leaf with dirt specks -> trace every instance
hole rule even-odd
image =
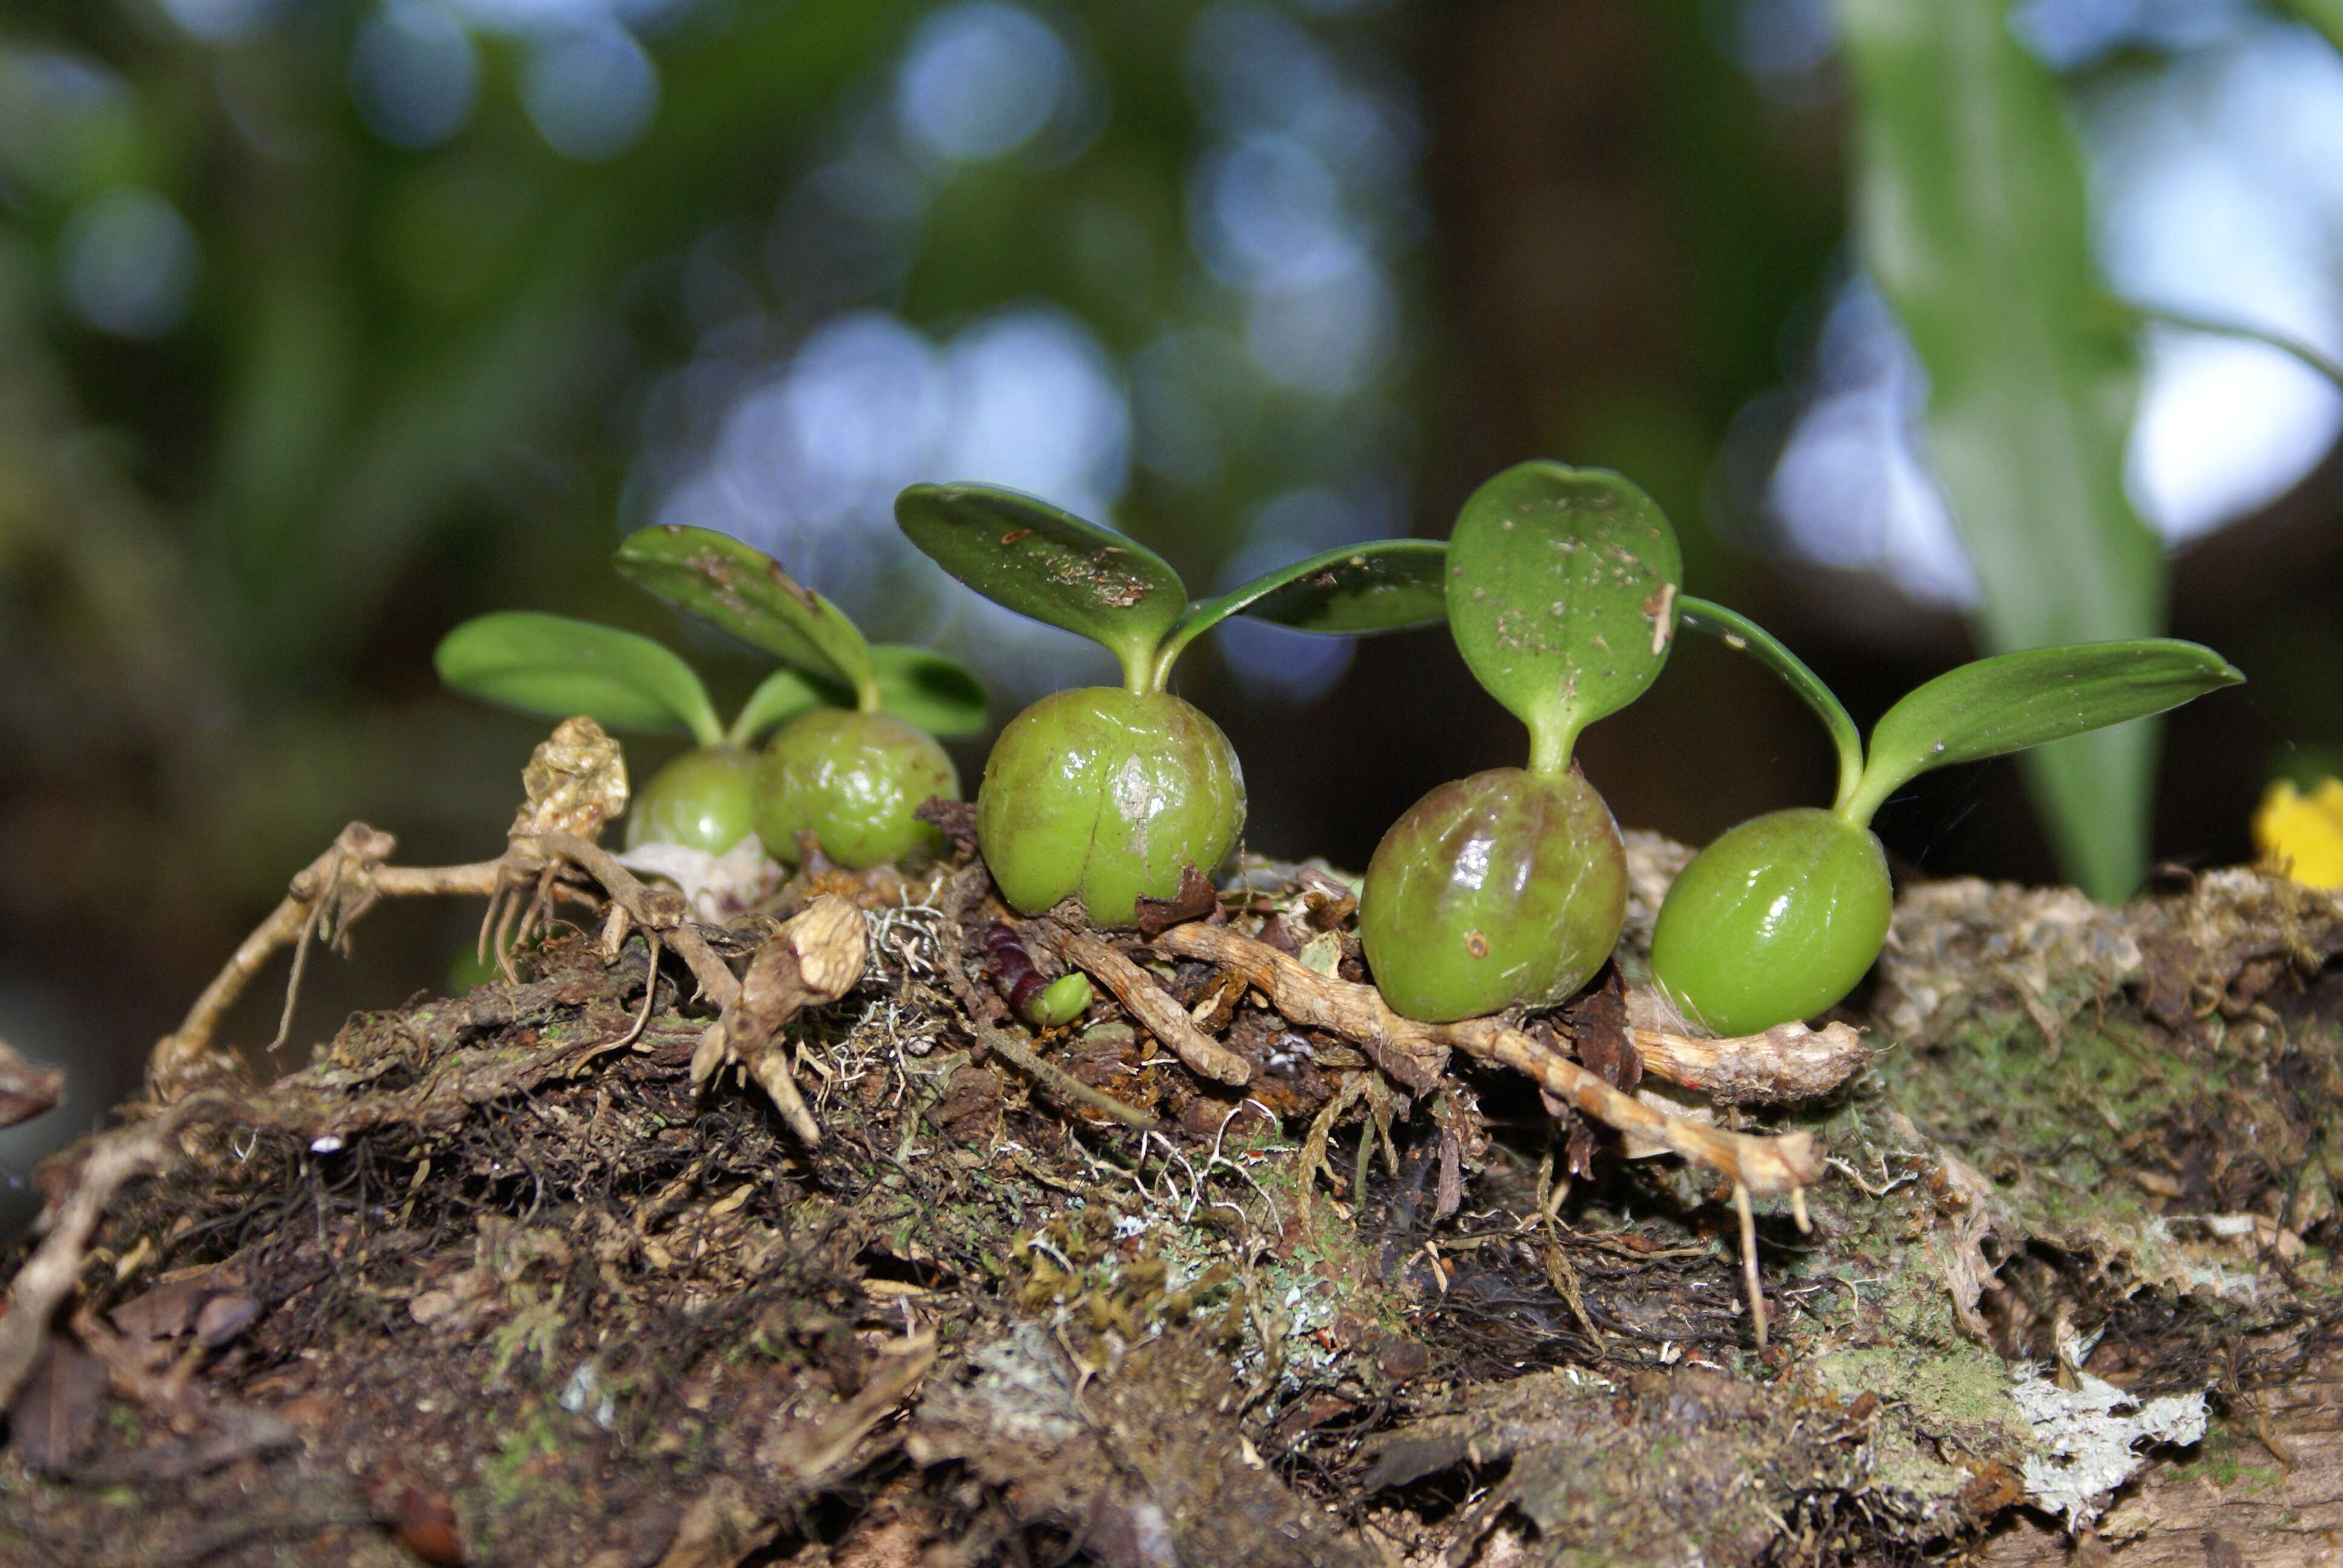
[[[1532,729],[1534,769],[1561,771],[1583,727],[1633,702],[1658,675],[1674,638],[1674,598],[1683,578],[1680,548],[1668,518],[1643,490],[1615,473],[1537,461],[1519,465],[1488,480],[1466,501],[1456,524],[1450,547],[1447,611],[1456,645],[1477,680]]]
[[[639,530],[623,541],[613,560],[616,570],[647,591],[810,675],[841,684],[860,694],[871,689],[875,679],[869,647],[850,618],[823,596],[797,582],[770,557],[739,540],[705,528],[665,525]]]
[[[911,485],[898,496],[895,508],[899,525],[913,543],[964,584],[1009,608],[1099,642],[1116,654],[1127,672],[1143,671],[1185,608],[1187,588],[1169,564],[1139,542],[1017,491],[981,483]]]

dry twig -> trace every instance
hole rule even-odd
[[[1449,1048],[1523,1070],[1555,1097],[1615,1130],[1638,1135],[1698,1163],[1718,1170],[1762,1197],[1786,1192],[1818,1180],[1822,1164],[1812,1136],[1801,1131],[1766,1138],[1725,1132],[1659,1111],[1618,1091],[1579,1064],[1492,1017],[1430,1026],[1394,1013],[1373,988],[1321,975],[1277,950],[1229,930],[1196,922],[1165,931],[1157,945],[1173,954],[1231,965],[1244,971],[1289,1020],[1329,1030],[1358,1042],[1381,1062],[1387,1052],[1421,1062]],[[1634,1031],[1640,1054],[1644,1030]]]
[[[809,1147],[819,1146],[822,1135],[794,1080],[784,1030],[804,1010],[840,1000],[861,980],[868,960],[867,930],[861,913],[851,902],[835,895],[821,895],[780,927],[759,947],[717,1021],[708,1028],[695,1050],[690,1069],[693,1084],[703,1085],[727,1064],[738,1062],[766,1091],[793,1131]],[[686,932],[729,983],[732,978],[687,923],[669,934],[670,941]]]
[[[92,1237],[116,1190],[134,1177],[162,1169],[174,1158],[173,1138],[185,1118],[206,1100],[195,1096],[146,1121],[95,1139],[78,1171],[72,1191],[52,1211],[45,1237],[16,1273],[10,1286],[6,1312],[0,1318],[0,1410],[12,1405],[38,1354],[58,1306],[73,1292]]]
[[[1045,918],[1035,922],[1035,932],[1056,950],[1062,961],[1082,970],[1111,990],[1135,1019],[1193,1070],[1218,1082],[1241,1087],[1251,1081],[1252,1064],[1205,1035],[1184,1009],[1134,962],[1091,931]]]

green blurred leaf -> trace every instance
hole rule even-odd
[[[988,720],[989,696],[978,678],[955,661],[932,650],[910,646],[881,644],[870,648],[880,695],[880,709],[939,737],[964,736],[982,731]]]
[[[1490,478],[1467,499],[1454,528],[1449,551],[1448,618],[1458,648],[1478,680],[1533,731],[1533,768],[1548,772],[1565,767],[1576,736],[1584,726],[1629,704],[1657,677],[1673,640],[1673,598],[1683,574],[1678,543],[1667,518],[1643,490],[1616,473],[1534,460]]]
[[[583,715],[610,729],[659,731],[686,729],[704,747],[721,743],[722,730],[699,677],[672,651],[638,634],[562,617],[533,612],[498,612],[473,618],[450,631],[436,649],[435,663],[442,680],[454,689],[522,711],[555,719]]]
[[[2010,30],[2011,0],[1837,0],[1841,38],[1857,87],[1860,225],[1866,261],[1910,336],[1929,377],[1928,445],[1984,593],[1978,629],[1997,651],[2138,637],[2163,624],[2166,570],[2160,544],[2132,512],[2122,484],[2123,457],[2137,397],[2137,347],[2125,313],[2106,294],[2093,266],[2083,158],[2050,74]],[[2066,874],[2097,898],[2127,897],[2146,869],[2155,731],[2146,725],[2103,731],[2030,755],[2027,771]]]
[[[2281,8],[2318,31],[2338,50],[2343,50],[2343,0],[2279,0]]]
[[[1385,539],[1331,549],[1257,578],[1226,594],[1189,603],[1159,654],[1159,673],[1168,674],[1170,664],[1194,638],[1233,613],[1299,630],[1336,635],[1363,635],[1433,624],[1444,618],[1446,544],[1434,540]]]
[[[1923,771],[2039,746],[2167,710],[2215,689],[2242,682],[2244,677],[2210,648],[2175,639],[2143,639],[2019,651],[1972,662],[1929,681],[1896,702],[1874,728],[1865,777],[1845,815],[1864,824],[1893,791]]]
[[[1139,542],[1013,490],[975,483],[911,485],[897,497],[896,516],[904,534],[954,577],[993,600],[1029,617],[1091,638],[1115,653],[1132,690],[1155,689],[1154,655],[1186,608],[1186,588],[1171,566]]]
[[[1785,645],[1754,621],[1725,606],[1690,596],[1679,596],[1675,604],[1679,624],[1711,635],[1763,663],[1798,696],[1824,724],[1835,746],[1839,763],[1836,805],[1844,805],[1852,796],[1861,778],[1865,755],[1859,731],[1839,699],[1815,674]]]
[[[808,674],[851,688],[868,707],[876,704],[874,676],[868,645],[850,618],[826,598],[792,579],[771,557],[734,538],[702,528],[669,524],[639,530],[624,539],[612,564],[636,585]]]
[[[735,719],[727,737],[733,745],[747,748],[764,733],[819,706],[852,706],[852,691],[834,683],[818,682],[797,670],[785,667],[775,670],[756,689]]]

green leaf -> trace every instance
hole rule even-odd
[[[1680,596],[1674,603],[1680,625],[1703,631],[1756,658],[1787,685],[1823,723],[1832,739],[1840,763],[1836,804],[1843,805],[1853,796],[1862,774],[1864,753],[1860,734],[1847,711],[1824,682],[1786,647],[1754,621],[1725,606],[1690,596]]]
[[[1072,516],[1021,492],[977,483],[914,484],[896,498],[899,525],[918,547],[960,580],[1010,609],[1099,641],[1116,655],[1133,692],[1159,689],[1152,668],[1157,648],[1183,611],[1186,588],[1167,562],[1133,539]]]
[[[703,528],[668,524],[637,531],[623,541],[613,560],[617,569],[638,586],[803,672],[852,689],[863,707],[876,706],[876,691],[868,645],[851,621],[826,598],[792,579],[771,557],[731,537]]]
[[[1445,618],[1444,570],[1448,546],[1435,540],[1386,539],[1334,548],[1261,576],[1226,594],[1189,603],[1158,654],[1159,676],[1167,676],[1171,664],[1195,637],[1234,613],[1298,630],[1335,635],[1363,635],[1434,624]]]
[[[764,733],[820,706],[850,707],[855,705],[852,691],[833,682],[819,681],[786,666],[774,671],[756,689],[735,719],[727,738],[736,747],[748,748]]]
[[[1964,665],[1918,688],[1890,709],[1873,730],[1868,765],[1856,796],[1839,814],[1863,825],[1895,790],[1923,771],[2038,746],[2164,711],[2207,692],[2242,682],[2243,676],[2208,648],[2173,639],[2144,639],[2026,650]]]
[[[2280,0],[2281,8],[2320,32],[2334,47],[2343,51],[2343,0]]]
[[[2149,636],[2162,628],[2167,569],[2160,544],[2131,511],[2121,477],[2138,375],[2137,335],[2094,271],[2084,160],[2050,72],[2023,47],[2009,25],[2012,0],[1837,0],[1840,35],[1859,101],[1857,196],[1865,256],[1928,372],[1928,447],[1982,588],[1980,639],[1995,651]],[[2098,732],[2028,757],[2028,777],[2066,874],[2101,900],[2126,897],[2146,871],[2155,730],[2140,726]]]
[[[981,731],[987,724],[989,698],[979,678],[953,660],[930,649],[907,646],[880,644],[870,648],[880,695],[880,709],[938,737],[965,736]]]
[[[689,730],[701,746],[719,745],[723,734],[703,685],[695,672],[669,649],[638,634],[564,617],[519,611],[487,614],[458,626],[441,640],[434,658],[441,679],[454,689],[518,710],[549,718],[588,717],[610,729],[655,731]]]
[[[1465,503],[1451,538],[1447,598],[1448,618],[1459,649],[1479,682],[1531,729],[1534,771],[1561,771],[1583,727],[1633,702],[1657,676],[1674,638],[1674,600],[1682,575],[1680,547],[1664,513],[1642,490],[1618,474],[1535,460],[1512,467],[1483,484]]]

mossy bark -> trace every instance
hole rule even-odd
[[[1729,1182],[1555,1121],[1526,1081],[1459,1055],[1429,1089],[1387,1077],[1355,1043],[1289,1021],[1212,966],[1127,950],[1251,1074],[1242,1088],[1192,1071],[1103,995],[1085,1023],[1034,1044],[1059,1074],[1131,1107],[1145,1128],[1075,1101],[982,1042],[1011,1028],[986,983],[981,938],[999,906],[950,910],[830,872],[821,890],[865,896],[875,961],[860,990],[793,1023],[799,1081],[825,1134],[811,1151],[733,1073],[695,1095],[688,1065],[707,1017],[679,966],[651,979],[639,944],[613,965],[583,939],[551,942],[524,983],[354,1020],[308,1069],[262,1089],[223,1084],[177,1124],[168,1168],[119,1192],[13,1418],[0,1472],[0,1562],[695,1564],[1069,1560],[1105,1563],[1900,1563],[1982,1543],[1990,1561],[2050,1561],[2048,1443],[2015,1396],[2021,1362],[2147,1398],[2211,1392],[2214,1431],[2117,1494],[2097,1528],[2127,1562],[2206,1561],[2210,1539],[2273,1563],[2335,1524],[2338,1452],[2314,1400],[2342,1292],[2330,1263],[2343,1131],[2343,902],[2244,872],[2221,872],[2110,912],[2068,893],[1944,882],[1907,890],[1876,981],[1846,1013],[1879,1048],[1862,1073],[1822,1099],[1761,1111],[1670,1103],[1748,1131],[1809,1129],[1834,1157],[1824,1185],[1758,1206],[1769,1343],[1752,1332]],[[1232,917],[1327,972],[1357,974],[1357,947],[1326,882],[1260,877]],[[1621,968],[1633,979],[1676,848],[1631,835],[1635,884]]]

